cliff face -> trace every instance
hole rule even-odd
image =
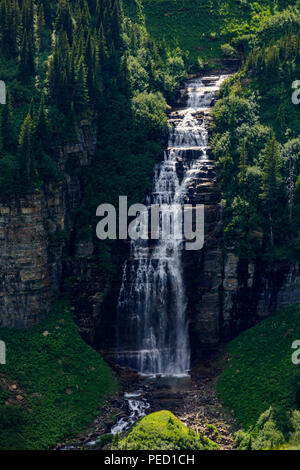
[[[33,325],[47,314],[55,292],[55,288],[51,286],[51,277],[48,260],[48,251],[49,245],[48,236],[44,222],[45,216],[47,210],[45,198],[40,194],[27,199],[23,199],[19,201],[12,200],[9,205],[0,205],[0,248],[1,258],[0,277],[1,281],[0,294],[0,326],[5,327],[28,327]],[[55,208],[59,207],[59,200],[54,196],[52,203],[57,204]]]
[[[58,167],[64,175],[63,181],[55,186],[48,186],[38,193],[19,200],[13,199],[0,206],[0,327],[19,328],[30,327],[37,323],[49,313],[54,300],[59,294],[63,275],[68,255],[73,252],[72,268],[75,272],[80,270],[82,254],[86,255],[86,242],[77,242],[74,232],[74,219],[71,214],[81,206],[83,182],[78,171],[89,165],[96,146],[96,135],[94,122],[82,121],[79,128],[76,142],[71,145],[67,145],[57,150],[54,156]],[[76,168],[70,163],[76,161]]]
[[[223,291],[221,333],[222,337],[225,339],[231,338],[241,331],[253,325],[259,321],[275,313],[278,309],[290,306],[294,304],[300,300],[300,270],[299,263],[288,265],[267,266],[258,261],[255,263],[249,263],[245,260],[241,260],[232,253],[227,252],[224,257],[224,276],[222,286]]]
[[[225,247],[223,242],[222,225],[221,191],[219,184],[219,172],[210,151],[208,160],[203,162],[203,168],[196,183],[190,189],[188,203],[205,204],[205,245],[201,252],[185,252],[184,259],[186,284],[189,301],[188,310],[193,354],[194,358],[202,357],[209,354],[221,342],[230,340],[236,336],[242,331],[253,326],[263,319],[275,313],[278,309],[293,305],[300,300],[300,266],[298,262],[292,264],[272,265],[263,262],[259,259],[253,262],[239,258],[236,254],[233,247]],[[211,116],[207,115],[203,119],[212,120]]]
[[[264,264],[259,260],[250,263],[246,260],[239,258],[233,250],[225,249],[222,242],[221,207],[217,202],[213,205],[205,203],[206,223],[206,243],[201,253],[185,253],[185,272],[189,301],[189,316],[191,323],[191,335],[194,358],[208,355],[221,342],[228,341],[265,318],[273,314],[280,308],[291,306],[300,300],[300,268],[299,263],[272,266]],[[201,203],[201,193],[203,186],[199,185],[198,193],[194,195],[194,199]],[[212,213],[216,216],[215,222],[208,223]],[[217,195],[217,180],[214,181]]]

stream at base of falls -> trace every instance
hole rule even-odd
[[[222,450],[229,450],[233,448],[232,434],[235,430],[234,425],[228,418],[217,398],[214,383],[214,371],[209,364],[201,367],[201,371],[196,372],[197,376],[190,378],[162,377],[137,379],[136,389],[133,384],[129,388],[130,392],[124,394],[113,399],[109,405],[105,407],[108,412],[105,416],[101,415],[98,419],[99,429],[97,426],[85,434],[80,435],[69,445],[65,444],[58,447],[59,450],[78,450],[82,449],[91,450],[97,449],[97,444],[103,435],[128,432],[135,423],[146,415],[162,410],[169,410],[179,419],[190,428],[218,442]],[[215,425],[219,432],[218,438],[210,433]],[[116,416],[113,423],[111,419],[112,415]]]
[[[150,377],[148,378],[137,378],[138,384],[140,388],[134,391],[124,393],[122,398],[118,402],[119,409],[118,411],[121,416],[106,432],[93,433],[90,439],[86,439],[85,442],[60,447],[59,450],[74,450],[82,448],[91,449],[97,445],[97,441],[105,434],[120,435],[131,429],[134,424],[149,413],[165,409],[161,404],[168,406],[166,407],[174,411],[176,407],[174,404],[180,394],[186,395],[187,390],[191,390],[191,381],[190,377],[181,378],[175,377]]]
[[[124,400],[129,410],[129,416],[123,417],[112,427],[111,432],[112,435],[121,434],[128,430],[141,418],[145,417],[151,406],[143,395],[143,391],[139,391],[131,393],[124,393]]]

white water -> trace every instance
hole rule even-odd
[[[190,363],[189,327],[186,312],[187,302],[182,261],[184,243],[173,234],[170,238],[158,240],[155,244],[140,240],[131,243],[131,257],[124,266],[122,285],[119,298],[117,327],[118,339],[118,361],[120,365],[129,367],[144,375],[186,376],[189,372]],[[171,117],[168,149],[164,160],[156,170],[152,194],[148,201],[148,207],[152,204],[163,204],[163,215],[176,213],[186,201],[190,184],[196,179],[205,161],[207,160],[208,138],[207,120],[199,117],[200,113],[207,115],[216,97],[216,92],[226,76],[206,79],[207,86],[199,79],[187,82],[186,87],[188,98],[186,107]],[[184,174],[179,178],[177,169],[179,162],[184,162]],[[192,151],[195,157],[187,161],[186,154]]]
[[[140,419],[146,416],[146,411],[150,408],[150,404],[143,398],[141,392],[135,392],[137,393],[125,394],[124,398],[128,405],[130,413],[128,417],[120,419],[117,424],[113,426],[111,430],[111,434],[120,434],[126,431],[132,427],[132,425]]]

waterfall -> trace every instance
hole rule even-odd
[[[131,256],[124,265],[122,285],[118,301],[117,318],[118,363],[135,370],[144,375],[155,375],[184,376],[189,373],[190,365],[189,325],[187,317],[187,300],[184,279],[183,258],[184,242],[172,233],[168,238],[155,241],[138,240],[131,242]],[[191,183],[195,181],[208,160],[207,154],[209,137],[207,117],[216,98],[216,92],[225,76],[199,78],[187,82],[183,94],[187,99],[185,107],[171,114],[169,122],[170,127],[168,149],[165,154],[164,161],[156,168],[152,194],[147,201],[148,208],[152,203],[162,205],[162,217],[177,213],[187,200]]]

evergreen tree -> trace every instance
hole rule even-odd
[[[128,62],[128,55],[124,54],[121,60],[120,69],[120,90],[125,96],[129,98],[131,96],[132,92],[130,82],[130,73],[129,75],[127,60]]]
[[[22,7],[21,18],[22,16],[21,25],[21,36],[25,35],[26,34],[31,44],[33,45],[34,39],[34,1],[32,0],[23,0]]]
[[[48,77],[49,83],[50,93],[52,97],[61,111],[66,113],[69,112],[74,93],[74,86],[75,82],[74,71],[74,58],[72,56],[68,39],[66,32],[61,31],[56,38],[54,47],[54,51],[49,61]]]
[[[73,22],[70,2],[67,0],[59,0],[57,14],[55,22],[55,26],[56,34],[57,34],[62,31],[66,33],[68,38],[69,43],[72,44],[73,40]]]
[[[2,147],[3,150],[9,152],[14,152],[15,148],[15,127],[13,121],[13,113],[11,101],[11,97],[9,93],[7,93],[7,100],[6,105],[3,106],[1,125]]]
[[[28,113],[23,123],[20,134],[18,152],[18,157],[20,168],[20,178],[19,185],[26,189],[31,185],[31,179],[34,173],[34,156],[33,149],[34,151],[33,138],[33,130],[34,128],[32,119],[30,113]]]
[[[48,0],[39,0],[38,3],[38,11],[40,11],[40,7],[42,6],[42,8],[44,15],[45,22],[48,27],[51,27],[52,23],[52,2],[51,2]]]
[[[20,24],[20,10],[18,0],[0,0],[0,51],[3,56],[9,59],[17,57],[18,51],[18,46],[17,42],[18,38],[18,31]]]
[[[46,152],[48,151],[50,146],[49,143],[49,133],[50,135],[49,125],[45,108],[45,99],[44,94],[42,94],[38,113],[37,121],[35,129],[35,139],[38,146],[40,150],[44,150]]]
[[[280,150],[278,142],[276,140],[275,136],[272,136],[268,142],[264,154],[264,163],[262,175],[262,189],[261,198],[268,215],[271,246],[274,246],[274,235],[273,228],[274,216],[277,204],[280,199],[280,191],[282,187],[282,179],[280,171],[281,169]]]
[[[21,79],[26,82],[30,80],[30,79],[34,77],[35,68],[34,61],[33,44],[32,39],[28,35],[26,31],[24,33],[23,40],[20,53],[20,63],[19,67],[20,71]]]
[[[44,32],[46,24],[44,10],[44,6],[41,2],[38,8],[37,19],[36,25],[37,39],[38,48],[40,49],[42,47],[43,43]]]
[[[85,110],[89,102],[89,98],[87,84],[87,74],[83,56],[81,57],[78,64],[76,68],[75,81],[75,91],[74,100],[76,109],[80,111]]]
[[[247,158],[246,141],[247,140],[243,139],[241,151],[240,156],[239,171],[238,178],[241,188],[242,186],[243,191],[245,191],[247,170]]]

